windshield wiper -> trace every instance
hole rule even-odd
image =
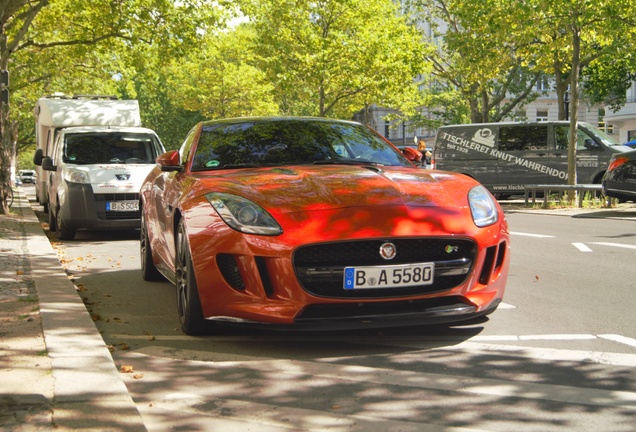
[[[312,163],[315,165],[370,165],[376,166],[381,165],[383,166],[384,164],[377,162],[366,160],[360,159],[358,160],[336,160],[316,161]]]

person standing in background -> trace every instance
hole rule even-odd
[[[422,165],[425,166],[430,164],[431,160],[432,154],[427,148],[426,144],[424,140],[419,140],[418,145],[418,149],[422,154],[423,156],[422,161]]]

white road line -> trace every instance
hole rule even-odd
[[[625,337],[620,335],[606,334],[604,335],[598,335],[599,338],[607,339],[612,341],[631,346],[636,347],[636,339]]]
[[[536,234],[532,233],[514,232],[510,232],[510,234],[520,236],[532,237],[539,238],[554,238],[555,236],[550,235]]]
[[[572,243],[572,245],[576,247],[579,251],[584,252],[592,252],[592,248],[591,250],[589,247],[582,243]]]
[[[601,242],[589,242],[592,244],[607,246],[613,247],[617,247],[631,249],[636,249],[636,245],[630,245],[617,243]]]

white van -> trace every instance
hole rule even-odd
[[[56,135],[62,128],[82,126],[114,126],[141,127],[141,120],[138,100],[119,100],[112,96],[98,95],[91,95],[69,96],[61,93],[57,93],[38,99],[34,110],[35,120],[35,131],[37,148],[33,160],[36,166],[37,178],[35,191],[37,201],[44,206],[44,212],[48,211],[48,198],[47,193],[49,178],[43,171],[41,167],[42,157],[51,156]]]
[[[152,130],[138,127],[91,127],[72,127],[60,129],[57,134],[51,155],[42,158],[41,167],[50,174],[47,187],[49,223],[51,231],[57,231],[58,237],[63,240],[73,239],[78,229],[98,230],[105,229],[137,229],[140,225],[139,192],[143,181],[155,164],[156,157],[165,151],[158,137]]]
[[[498,197],[504,197],[524,192],[524,184],[568,184],[568,147],[570,132],[570,124],[566,121],[559,122],[512,122],[454,125],[439,127],[433,153],[433,168],[463,173],[479,181]],[[586,123],[580,122],[577,126],[577,180],[579,184],[593,183],[600,184],[609,162],[613,154],[630,150],[601,131]]]

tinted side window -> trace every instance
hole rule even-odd
[[[502,126],[499,130],[499,150],[506,151],[547,150],[547,144],[548,130],[547,125],[543,126]]]

